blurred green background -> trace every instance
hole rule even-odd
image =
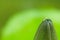
[[[9,17],[17,12],[19,12],[26,9],[39,8],[37,9],[41,8],[45,9],[45,8],[49,9],[47,8],[58,8],[59,10],[60,6],[59,3],[60,5],[60,0],[0,0],[0,17],[1,23],[0,21],[1,26],[6,22]]]
[[[60,35],[60,30],[59,32],[60,28],[59,25],[60,27],[59,23],[60,25],[60,18],[59,20],[60,16],[60,0],[0,0],[0,39],[3,40],[33,40],[35,33],[39,25],[42,21],[42,20],[46,18],[50,18],[53,22],[57,33],[58,39],[59,40],[60,40],[60,37],[59,39]],[[51,16],[50,17],[50,15],[51,15]],[[13,27],[13,28],[12,29],[12,27]],[[21,27],[22,27],[22,28],[21,29]],[[8,31],[7,32],[7,30],[8,30]],[[10,34],[11,33],[13,34]],[[8,35],[8,36],[7,37],[7,35]]]

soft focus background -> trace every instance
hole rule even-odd
[[[3,40],[33,40],[35,33],[39,25],[42,21],[43,20],[47,18],[49,18],[53,21],[56,32],[58,39],[59,40],[60,40],[59,36],[60,38],[60,0],[0,0],[0,39]]]

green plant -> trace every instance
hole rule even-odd
[[[38,28],[38,29],[34,38],[34,40],[57,40],[56,32],[55,31],[52,21],[49,19],[47,19],[43,21]]]
[[[47,19],[48,18],[52,20],[53,22],[54,28],[55,28],[58,40],[60,40],[59,36],[60,38],[60,26],[59,28],[60,24],[60,18],[59,20],[60,16],[60,11],[59,11],[56,9],[30,9],[32,10],[28,10],[20,12],[19,12],[10,17],[8,21],[6,23],[3,29],[2,30],[2,40],[33,40],[33,39],[38,28],[43,19]]]

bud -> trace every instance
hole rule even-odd
[[[39,27],[35,35],[34,40],[57,40],[56,34],[54,28],[52,21],[49,19],[47,19],[43,21],[42,22]]]

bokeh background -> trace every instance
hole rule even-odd
[[[60,40],[59,36],[60,38],[60,30],[59,32],[60,28],[59,25],[60,27],[59,23],[60,25],[60,0],[0,0],[0,39],[3,40],[33,40],[35,33],[38,27],[42,20],[46,18],[50,18],[53,22],[57,33],[58,39],[59,40]],[[50,17],[50,15],[51,15],[51,16]]]

